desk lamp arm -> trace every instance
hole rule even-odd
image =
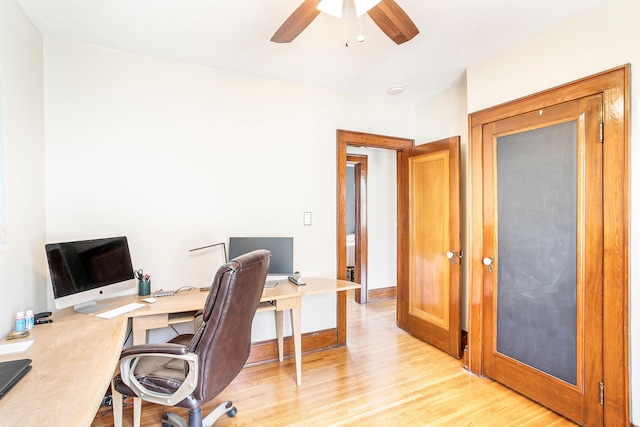
[[[192,249],[189,250],[189,252],[199,251],[200,250],[218,246],[222,246],[224,257],[225,263],[228,262],[228,258],[226,248],[225,242],[221,242],[217,243]]]

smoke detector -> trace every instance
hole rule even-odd
[[[391,95],[396,95],[402,93],[404,89],[402,85],[394,85],[388,89],[388,94]]]

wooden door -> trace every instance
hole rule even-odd
[[[405,149],[398,155],[398,249],[397,318],[399,327],[428,343],[458,358],[461,352],[460,319],[461,262],[460,199],[460,173],[459,136],[444,140]]]
[[[595,95],[484,125],[482,129],[483,147],[483,260],[484,268],[483,357],[485,374],[582,425],[603,425],[600,387],[603,377],[602,341],[603,285],[603,192],[601,127],[602,113],[602,95]]]

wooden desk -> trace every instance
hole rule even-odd
[[[301,386],[301,355],[302,351],[301,338],[301,316],[302,296],[309,295],[337,292],[360,288],[359,284],[343,280],[329,279],[305,278],[307,285],[298,287],[285,279],[281,280],[275,288],[265,288],[261,298],[261,303],[257,311],[275,311],[279,360],[283,361],[283,310],[291,310],[292,335],[294,347],[294,358],[296,370],[296,383]],[[133,340],[134,345],[147,343],[147,330],[166,327],[172,324],[193,320],[193,314],[204,306],[208,293],[196,289],[172,296],[155,298],[157,302],[127,313],[132,320]],[[137,302],[141,301],[143,297],[137,297]]]
[[[90,426],[106,392],[117,366],[127,327],[127,316],[121,316],[108,320],[74,312],[72,307],[58,312],[52,316],[54,323],[34,326],[30,337],[22,340],[33,339],[33,343],[26,351],[0,355],[0,361],[28,358],[32,360],[32,369],[0,401],[1,424],[11,426],[27,425],[38,426]]]
[[[32,360],[32,370],[0,400],[1,425],[51,425],[90,426],[115,372],[126,333],[128,316],[132,319],[135,343],[146,341],[146,331],[182,321],[193,320],[193,313],[204,306],[208,292],[192,291],[171,297],[158,298],[156,303],[108,320],[74,312],[71,307],[52,314],[53,323],[35,326],[27,340],[35,341],[26,351],[0,355],[0,361],[28,358]],[[297,287],[283,279],[276,288],[264,290],[259,311],[275,311],[280,361],[282,361],[282,314],[284,310],[291,310],[297,385],[301,385],[301,337],[300,320],[302,296],[356,289],[361,285],[351,282],[332,279],[306,279],[307,286]],[[114,307],[142,298],[130,295],[104,302]]]

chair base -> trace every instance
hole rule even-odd
[[[189,410],[189,417],[188,421],[174,413],[167,412],[162,415],[162,427],[211,427],[219,417],[226,413],[230,417],[234,417],[238,411],[233,405],[231,401],[227,401],[220,404],[210,413],[203,419],[201,408],[193,409]]]

